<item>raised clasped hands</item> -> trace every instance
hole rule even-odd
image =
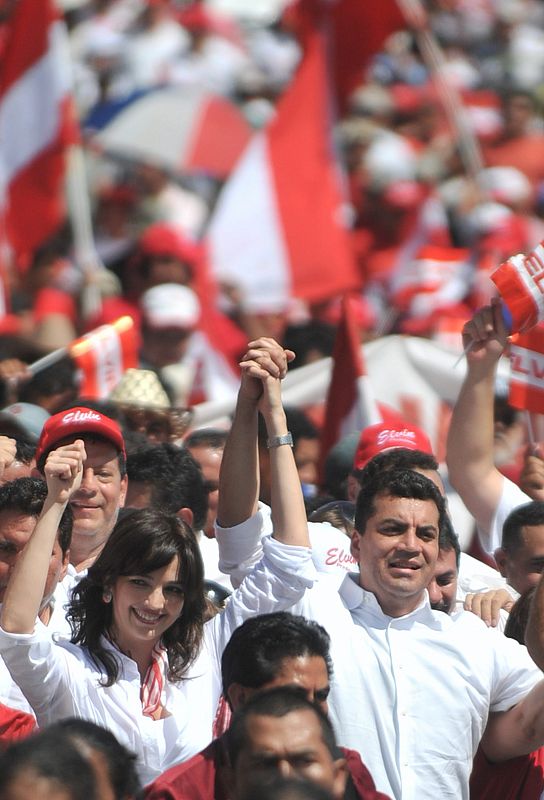
[[[242,374],[241,392],[249,399],[259,403],[259,410],[264,413],[266,407],[272,400],[272,392],[276,393],[281,405],[281,398],[279,388],[280,381],[285,377],[289,363],[296,357],[293,351],[285,349],[272,338],[262,337],[249,343],[248,348],[240,363]]]

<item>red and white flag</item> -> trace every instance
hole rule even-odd
[[[124,315],[113,323],[101,326],[71,343],[69,353],[81,372],[80,395],[86,398],[105,399],[120,381],[125,371],[138,366],[137,345],[133,318]]]
[[[64,25],[53,0],[17,0],[0,27],[0,213],[4,218],[3,229],[11,249],[19,256],[30,253],[55,231],[62,219],[64,210],[63,198],[64,156],[66,146],[76,139],[70,92],[70,74]]]
[[[332,132],[334,117],[327,52],[327,35],[330,29],[330,4],[321,0],[305,0],[301,5],[305,13],[301,37],[304,54],[293,81],[279,102],[276,115],[266,130],[255,135],[220,195],[209,228],[208,243],[212,271],[218,280],[232,284],[240,289],[247,309],[285,309],[292,296],[311,301],[323,299],[358,286],[361,280],[357,270],[348,231],[349,213],[342,178],[334,150]]]
[[[455,305],[465,297],[472,269],[469,260],[469,253],[468,249],[429,245],[425,245],[419,249],[414,258],[405,264],[395,279],[392,286],[393,302],[397,308],[412,317],[426,316],[439,309],[443,309]]]
[[[337,331],[333,354],[333,367],[326,402],[321,441],[321,460],[323,464],[329,450],[341,439],[349,433],[359,432],[364,428],[382,421],[382,416],[374,397],[363,359],[360,335],[349,295],[342,299],[342,315]]]
[[[510,369],[509,404],[516,408],[540,414],[544,414],[544,323],[534,326],[531,331],[518,335],[510,348]]]
[[[517,254],[513,256],[499,266],[491,276],[507,309],[507,314],[511,319],[504,318],[511,333],[526,332],[544,319],[544,242],[540,242],[528,255]]]

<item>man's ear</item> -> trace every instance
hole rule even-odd
[[[128,487],[128,476],[125,474],[121,480],[119,499],[119,508],[124,508],[126,500],[127,493]]]
[[[344,797],[348,775],[348,770],[346,758],[339,758],[334,761],[334,775],[332,796],[337,799]]]
[[[180,517],[189,527],[193,528],[193,524],[194,516],[193,511],[187,507],[183,507],[177,511],[177,516]]]
[[[234,682],[227,688],[227,695],[228,701],[233,711],[235,711],[243,705],[249,698],[251,692],[252,691],[238,683]]]
[[[360,562],[360,544],[361,534],[356,530],[354,530],[351,539],[351,543],[350,548],[352,556],[359,565]]]
[[[501,547],[494,550],[494,557],[498,568],[501,575],[506,578],[507,577],[506,570],[506,565],[508,560],[508,556],[505,550]]]

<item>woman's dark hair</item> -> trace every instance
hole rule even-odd
[[[72,629],[72,642],[87,647],[96,664],[103,666],[107,676],[103,685],[110,686],[117,680],[119,673],[119,661],[114,652],[104,647],[101,641],[103,635],[112,637],[112,603],[103,602],[104,590],[113,588],[119,576],[145,575],[170,564],[175,557],[180,558],[179,577],[184,593],[184,604],[181,614],[162,636],[161,644],[167,649],[169,667],[168,676],[169,680],[180,680],[196,657],[201,645],[206,604],[203,585],[203,565],[197,541],[189,526],[173,514],[168,514],[153,508],[135,510],[118,521],[99,557],[73,591],[67,615]]]
[[[47,779],[66,790],[67,796],[75,800],[83,797],[87,800],[99,800],[96,786],[95,773],[90,763],[82,756],[77,747],[66,738],[61,732],[46,729],[11,745],[0,755],[0,799],[11,796],[10,789],[15,781],[24,774],[37,780]]]
[[[78,718],[66,718],[48,727],[49,732],[58,731],[61,735],[67,738],[77,747],[83,746],[101,754],[105,761],[108,775],[116,800],[124,800],[138,795],[142,788],[136,769],[136,756],[125,748],[117,739],[111,731],[90,721]]]

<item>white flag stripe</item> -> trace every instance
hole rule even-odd
[[[65,33],[62,23],[57,22],[50,26],[48,50],[40,60],[22,74],[21,78],[7,91],[0,103],[0,149],[3,165],[2,180],[8,183],[43,150],[54,141],[60,124],[59,104],[69,91],[67,72],[62,68],[64,61],[60,54],[64,52]]]
[[[262,133],[256,135],[242,157],[235,171],[219,197],[208,231],[208,241],[211,255],[210,263],[217,281],[232,282],[244,289],[244,301],[249,307],[265,305],[269,307],[284,307],[291,294],[291,284],[289,258],[276,201],[276,194],[272,176],[266,136]]]

